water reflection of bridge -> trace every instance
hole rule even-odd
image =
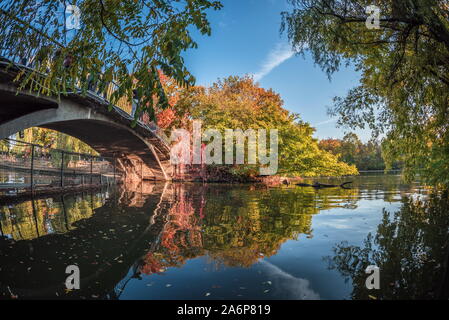
[[[148,249],[148,244],[158,237],[158,206],[164,197],[164,185],[158,185],[153,188],[153,195],[143,195],[146,199],[144,206],[132,207],[118,202],[119,197],[108,198],[107,193],[87,194],[80,194],[75,197],[63,197],[44,199],[35,199],[21,203],[2,207],[0,224],[1,228],[0,253],[1,260],[0,279],[0,293],[8,297],[11,290],[20,297],[64,297],[65,293],[63,284],[66,276],[65,269],[67,265],[77,264],[82,272],[81,286],[85,289],[82,294],[89,298],[96,295],[105,297],[115,285],[127,274],[128,270]],[[122,202],[132,197],[129,192],[121,194]],[[127,214],[123,213],[119,206],[126,206]],[[96,282],[101,278],[101,286]]]

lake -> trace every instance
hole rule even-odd
[[[448,283],[449,203],[447,194],[437,194],[417,182],[405,184],[398,175],[379,175],[346,178],[354,182],[351,189],[333,188],[316,190],[308,187],[285,186],[269,188],[263,185],[187,184],[144,184],[105,190],[0,204],[0,299],[24,298],[85,299],[420,299],[448,298]],[[79,266],[81,282],[79,290],[65,290],[66,268],[70,265]],[[369,265],[378,266],[380,275],[380,289],[367,290],[365,283],[368,275],[365,270]],[[343,182],[337,179],[319,179],[326,183]]]

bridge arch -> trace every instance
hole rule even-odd
[[[12,83],[0,83],[0,139],[6,138],[15,133],[31,127],[40,127],[55,130],[72,136],[88,144],[102,156],[107,157],[115,157],[119,168],[125,175],[126,180],[140,180],[144,179],[167,180],[171,179],[171,166],[169,162],[169,148],[157,135],[148,128],[141,126],[134,128],[130,125],[132,120],[129,115],[115,107],[112,111],[107,111],[107,105],[95,96],[85,97],[75,94],[57,99],[53,97],[40,97],[31,92],[19,91]]]

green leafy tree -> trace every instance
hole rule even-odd
[[[383,133],[387,136],[384,148],[388,167],[396,160],[403,162],[405,175],[409,180],[420,170],[431,184],[449,186],[449,48],[449,6],[446,0],[376,0],[290,0],[293,10],[283,13],[283,28],[287,33],[293,47],[299,54],[309,50],[316,63],[330,75],[339,69],[342,63],[353,64],[361,74],[360,86],[350,90],[347,96],[335,98],[331,114],[340,116],[340,124],[353,128],[369,126],[376,134]],[[368,16],[365,12],[368,5],[377,5],[380,10],[380,29],[367,29],[366,22]]]
[[[382,153],[382,147],[380,142],[376,139],[372,139],[365,143],[360,140],[356,134],[352,133],[348,133],[341,139],[325,139],[320,141],[319,147],[337,156],[346,163],[355,165],[358,170],[385,170],[386,168]],[[399,168],[399,164],[395,163],[393,167],[396,169]]]
[[[200,33],[210,35],[211,29],[205,13],[209,9],[219,9],[223,6],[217,1],[199,0],[174,1],[170,0],[140,1],[128,0],[74,0],[70,4],[78,7],[80,11],[79,22],[81,28],[70,30],[67,19],[77,18],[66,13],[69,3],[65,1],[55,0],[42,1],[38,0],[13,0],[0,2],[0,22],[2,29],[0,36],[1,56],[30,65],[37,71],[29,73],[22,69],[17,78],[22,88],[30,87],[42,95],[58,95],[65,94],[76,87],[80,87],[85,91],[91,86],[109,98],[113,105],[121,101],[132,102],[133,97],[137,97],[140,101],[136,117],[144,111],[154,118],[154,100],[163,108],[167,106],[168,102],[159,78],[159,69],[182,85],[191,85],[196,81],[186,68],[182,56],[182,51],[198,47],[191,35],[192,28],[198,29]],[[117,82],[118,88],[111,96],[111,81]]]
[[[279,174],[310,176],[336,176],[358,174],[356,168],[338,160],[336,156],[319,148],[317,140],[313,138],[314,129],[307,123],[302,121],[298,115],[289,112],[283,108],[283,102],[280,95],[271,90],[266,90],[255,83],[251,77],[240,77],[232,76],[218,81],[209,88],[195,87],[182,91],[174,108],[176,113],[176,121],[173,121],[172,126],[183,127],[190,125],[187,120],[192,119],[201,120],[204,128],[212,128],[220,130],[223,134],[225,129],[240,129],[244,131],[248,129],[277,129],[279,133]],[[251,166],[237,166],[238,172],[258,172]]]

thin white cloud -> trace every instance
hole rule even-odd
[[[315,127],[327,124],[336,122],[338,120],[336,119],[328,119],[330,120],[323,121],[318,123],[314,125]]]
[[[294,53],[290,46],[284,43],[278,43],[275,47],[269,54],[258,72],[253,74],[254,81],[259,81],[267,75],[274,69],[281,64],[292,57]]]

